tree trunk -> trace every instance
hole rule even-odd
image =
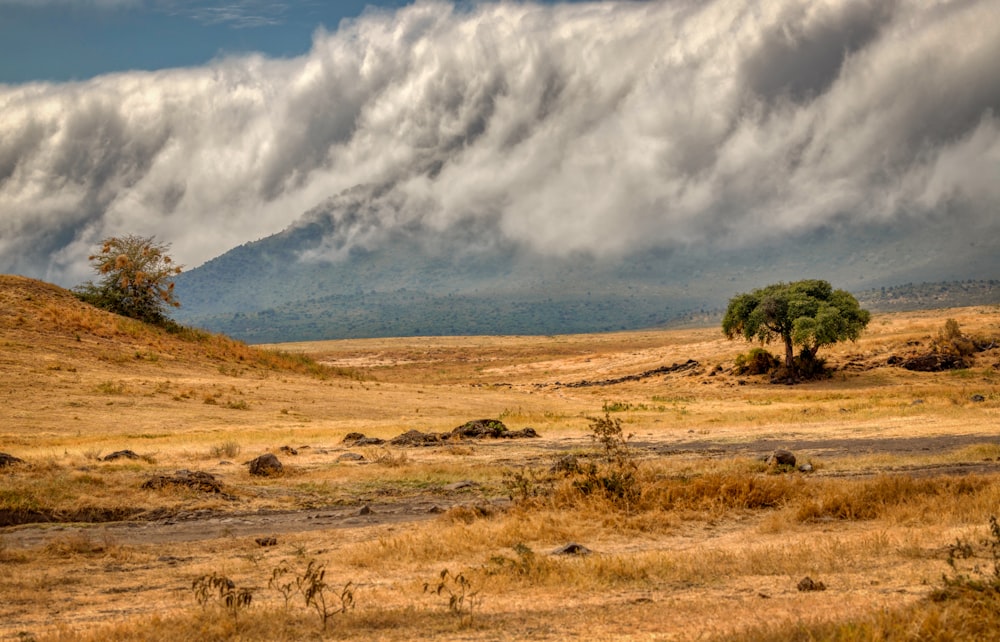
[[[790,372],[794,369],[794,351],[792,342],[791,337],[783,337],[785,345],[785,362],[786,366]]]

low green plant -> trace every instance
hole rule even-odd
[[[547,494],[552,489],[552,479],[528,468],[522,468],[518,470],[503,470],[501,484],[510,500],[517,502],[524,502]]]
[[[765,349],[761,348],[753,348],[747,353],[740,354],[735,358],[734,367],[734,373],[738,375],[756,375],[767,374],[773,371],[781,365],[781,360]]]
[[[603,461],[599,464],[593,462],[579,467],[572,486],[584,495],[600,494],[608,499],[629,509],[639,500],[642,490],[637,475],[638,465],[628,443],[632,436],[624,434],[620,420],[605,413],[604,417],[590,418],[591,437],[600,446],[599,455]]]

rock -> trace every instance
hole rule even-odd
[[[805,463],[798,466],[798,470],[803,473],[810,473],[814,471],[814,467],[809,463]]]
[[[21,459],[16,457],[9,454],[0,452],[0,469],[11,465],[25,462]]]
[[[938,372],[948,370],[966,368],[971,365],[967,360],[959,356],[950,354],[931,353],[906,359],[896,365],[900,365],[907,370],[925,372]]]
[[[501,421],[493,419],[481,419],[467,422],[461,426],[457,427],[451,431],[451,436],[461,438],[499,438],[504,436],[508,432],[508,428]]]
[[[372,514],[372,510],[370,506],[366,505],[359,510],[359,515],[364,516]]]
[[[826,587],[824,583],[820,581],[818,582],[811,579],[810,577],[806,576],[797,584],[797,588],[800,592],[815,591],[825,591]]]
[[[796,461],[794,454],[786,450],[780,449],[774,451],[767,459],[767,464],[774,466],[784,466],[795,467]]]
[[[425,433],[415,430],[410,430],[390,440],[389,444],[397,446],[420,446],[433,445],[439,443],[448,437],[449,433],[440,434],[432,433]]]
[[[478,484],[470,480],[463,480],[444,486],[445,490],[453,491],[460,490],[466,488],[470,488],[478,486]]]
[[[140,456],[134,452],[130,450],[121,450],[109,454],[100,459],[103,461],[111,461],[123,458],[134,460],[140,459]]]
[[[590,549],[580,544],[574,542],[570,542],[552,551],[552,555],[588,555],[592,553]]]
[[[355,432],[348,433],[343,439],[342,443],[354,446],[381,445],[385,443],[385,440],[378,438],[368,437],[361,433]]]
[[[365,460],[364,456],[358,453],[346,452],[337,457],[337,461],[363,461]]]
[[[290,446],[286,445],[279,448],[279,451],[290,455],[294,456],[298,454],[298,450]]]
[[[254,540],[259,546],[263,547],[267,547],[274,546],[278,544],[277,538],[273,536],[266,537],[259,537]]]
[[[985,398],[983,395],[979,394],[975,394],[969,399],[973,402],[978,403],[985,402]]]
[[[511,431],[505,434],[504,437],[509,439],[528,438],[535,438],[539,437],[537,431],[531,427],[526,427],[518,431]]]
[[[249,462],[249,471],[251,475],[260,476],[271,476],[280,474],[283,469],[282,464],[274,454],[270,453],[266,453]]]
[[[172,486],[185,487],[196,491],[225,494],[222,482],[210,473],[198,471],[181,470],[172,475],[158,475],[151,478],[142,484],[141,489],[161,489]]]

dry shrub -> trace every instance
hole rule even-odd
[[[118,549],[117,545],[109,539],[97,540],[93,538],[88,534],[80,532],[67,534],[53,539],[45,545],[44,550],[47,554],[57,557],[88,556],[103,556],[113,549]]]
[[[935,501],[943,497],[952,501],[958,497],[975,495],[990,485],[989,479],[974,476],[917,478],[905,475],[881,475],[872,479],[827,484],[823,491],[798,507],[795,517],[800,521],[812,521],[821,519],[866,520],[884,517],[895,508],[919,502]]]
[[[732,472],[728,473],[712,473],[691,477],[671,478],[644,485],[642,506],[646,509],[653,509],[706,512],[715,514],[732,510],[754,510],[778,508],[802,496],[805,491],[805,482],[801,477]]]
[[[935,603],[923,600],[907,608],[879,611],[848,621],[830,622],[793,620],[740,632],[739,639],[748,642],[824,641],[833,642],[907,642],[915,640],[959,641],[970,640],[996,640],[1000,624],[1000,593],[975,599],[966,599],[943,603]],[[732,639],[731,635],[723,639]]]

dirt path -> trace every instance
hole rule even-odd
[[[227,537],[266,537],[319,530],[368,527],[430,520],[453,506],[476,501],[472,496],[458,497],[429,492],[425,496],[392,502],[302,510],[225,513],[208,510],[179,513],[163,519],[81,524],[32,524],[0,529],[4,545],[16,548],[31,548],[41,546],[54,539],[72,534],[83,534],[99,541],[104,538],[126,545],[159,544],[201,541]],[[851,455],[940,453],[975,444],[1000,444],[1000,437],[986,439],[983,435],[967,434],[904,438],[804,439],[767,439],[738,443],[698,440],[665,443],[660,440],[635,441],[630,443],[637,453],[661,457],[680,455],[709,457],[764,456],[777,449],[787,449],[801,455],[828,457]],[[888,466],[861,472],[818,472],[820,476],[864,476],[889,473],[917,475],[995,473],[1000,472],[1000,459],[976,462]],[[538,465],[551,459],[551,452],[579,449],[590,442],[585,437],[533,441],[535,453],[522,453],[518,461],[505,461],[510,465]]]
[[[177,514],[166,519],[147,521],[140,520],[94,524],[36,524],[13,527],[0,530],[4,543],[12,547],[29,548],[43,545],[54,538],[73,533],[82,533],[98,541],[107,538],[117,543],[130,545],[174,543],[214,539],[222,537],[264,537],[326,529],[353,528],[429,520],[458,503],[455,499],[440,497],[381,504],[371,504],[360,507],[333,507],[324,509],[241,513],[221,513],[208,510]]]
[[[705,440],[696,440],[671,444],[651,441],[634,441],[633,446],[646,449],[662,456],[678,454],[721,455],[765,455],[778,449],[804,452],[814,456],[835,457],[869,454],[903,454],[940,453],[971,445],[988,443],[1000,445],[1000,436],[989,438],[981,434],[880,438],[789,439],[763,439],[741,443],[730,443]]]

